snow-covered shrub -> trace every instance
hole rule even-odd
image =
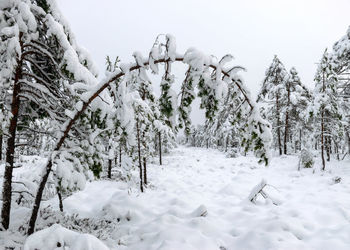
[[[109,220],[108,218],[82,218],[75,214],[69,215],[63,212],[55,210],[50,207],[46,207],[40,211],[38,221],[37,230],[41,230],[50,227],[55,224],[59,224],[64,227],[70,230],[73,230],[80,233],[90,234],[102,240],[110,238],[113,231],[116,229],[118,221]]]
[[[303,148],[300,155],[299,164],[300,164],[299,169],[300,167],[307,168],[312,168],[314,164],[314,160],[312,152],[310,150]]]
[[[229,150],[228,150],[226,154],[226,157],[231,158],[235,158],[239,156],[238,150],[234,148],[233,148]]]
[[[67,229],[57,224],[50,227],[37,232],[28,237],[25,242],[24,246],[24,250],[46,249],[49,250],[60,249],[62,246],[62,249],[87,250],[97,250],[95,249],[104,250],[108,250],[107,246],[94,236],[87,234],[80,234],[76,232]]]

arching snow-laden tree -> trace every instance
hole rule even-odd
[[[331,58],[326,49],[319,64],[315,78],[314,101],[314,111],[316,134],[320,141],[321,147],[322,170],[325,170],[325,154],[326,152],[329,160],[330,156],[330,151],[332,143],[336,142],[344,136],[343,131],[342,117],[343,116],[340,103],[339,103],[336,86],[337,82],[337,77],[331,61]]]
[[[62,133],[58,138],[55,148],[55,152],[62,150],[72,131],[82,115],[87,111],[91,104],[98,100],[101,94],[112,84],[121,79],[128,79],[131,73],[140,69],[148,70],[149,68],[156,73],[159,64],[164,65],[168,70],[164,71],[170,74],[171,64],[177,61],[182,62],[193,69],[197,76],[202,77],[205,82],[213,82],[214,78],[217,82],[217,93],[221,93],[214,96],[221,98],[225,95],[223,90],[227,84],[235,84],[240,91],[238,96],[246,101],[241,105],[240,110],[242,114],[242,119],[245,119],[243,136],[244,136],[243,144],[246,150],[252,150],[262,163],[268,164],[269,158],[269,148],[271,136],[270,131],[269,124],[261,118],[255,103],[251,98],[240,76],[234,71],[213,59],[213,57],[207,56],[200,52],[194,49],[189,49],[182,55],[176,52],[176,48],[175,39],[171,36],[166,36],[166,43],[159,43],[157,48],[153,47],[147,59],[140,56],[135,56],[136,63],[124,65],[92,88],[87,87],[80,93],[76,95],[81,99],[76,106],[75,110],[70,113],[70,119],[66,121],[62,127]],[[30,234],[34,231],[35,223],[38,213],[42,196],[41,190],[45,187],[49,175],[53,166],[53,156],[57,153],[53,153],[48,159],[42,180],[39,185],[39,189],[35,198],[35,202],[30,220],[28,233]],[[212,76],[215,70],[215,77]],[[86,83],[79,86],[86,86]],[[100,107],[101,110],[106,110],[104,109]]]
[[[283,121],[283,116],[282,109],[287,104],[282,102],[283,99],[286,100],[287,93],[286,86],[289,80],[289,75],[287,71],[281,61],[275,56],[270,66],[267,70],[265,76],[261,89],[258,95],[257,102],[262,104],[264,111],[264,115],[266,119],[272,123],[272,127],[274,142],[273,141],[274,147],[278,149],[280,156],[283,152],[282,143],[283,130],[284,126]]]

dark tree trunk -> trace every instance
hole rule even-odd
[[[327,160],[329,163],[330,159],[331,149],[331,144],[330,137],[328,136],[326,136],[325,140],[326,146]]]
[[[144,180],[144,184],[146,185],[148,184],[147,177],[147,164],[145,156],[143,159],[143,170]]]
[[[59,201],[59,208],[61,212],[65,211],[63,209],[63,204],[62,195],[59,187],[56,188]]]
[[[279,97],[277,93],[276,100],[276,107],[277,115],[276,113],[277,117],[277,136],[278,142],[279,154],[282,155],[282,151],[281,138],[281,130],[280,132],[281,123],[279,117]]]
[[[159,164],[162,165],[162,147],[161,136],[161,132],[158,133],[159,143]]]
[[[136,123],[137,134],[138,150],[138,156],[139,164],[140,184],[140,188],[141,192],[145,191],[143,189],[143,181],[142,164],[141,152],[140,139],[140,134],[139,125],[139,121],[137,118]]]
[[[4,135],[0,134],[0,163],[2,160],[2,150],[3,140],[3,136]]]
[[[347,132],[348,146],[348,153],[350,156],[350,133],[348,132]]]
[[[334,142],[334,148],[335,146],[334,150],[338,161],[340,160],[339,149],[338,143]]]
[[[122,163],[122,147],[120,142],[119,149],[119,166],[121,169]]]
[[[324,108],[322,108],[321,113],[321,149],[322,165],[322,169],[324,172],[325,168],[325,160],[324,156],[325,144],[325,137],[324,132],[325,132],[324,115]],[[323,73],[323,78],[322,85],[323,83],[322,91],[325,92],[325,73]]]
[[[287,144],[289,133],[288,128],[289,130],[289,114],[290,98],[290,87],[288,83],[287,90],[287,107],[285,121],[285,125],[284,142],[284,154],[287,154]]]
[[[108,178],[111,179],[112,177],[112,159],[109,159],[108,162]]]
[[[288,135],[288,127],[289,123],[288,125],[289,120],[288,122],[289,118],[289,113],[290,112],[286,111],[285,129],[284,140],[284,154],[287,154],[287,143],[288,139],[287,141]]]
[[[15,75],[13,92],[12,94],[11,113],[12,115],[8,132],[9,133],[9,137],[7,141],[6,160],[5,166],[2,197],[3,201],[1,215],[2,225],[5,229],[9,229],[11,207],[12,189],[12,177],[14,161],[15,147],[16,135],[20,104],[20,97],[19,99],[20,87],[19,81],[22,76],[22,59],[18,59],[18,64]],[[23,43],[20,42],[21,47],[23,47]],[[21,42],[21,34],[20,36],[20,40]]]
[[[324,172],[325,168],[325,164],[324,151],[325,147],[323,146],[325,146],[324,139],[324,111],[322,111],[321,114],[321,151],[322,165],[322,169]]]
[[[108,163],[107,174],[107,178],[111,179],[112,177],[112,165],[113,159],[110,159],[111,155],[110,157],[110,152],[112,147],[113,146],[109,145],[108,150]]]

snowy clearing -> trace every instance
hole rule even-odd
[[[189,148],[181,146],[165,157],[165,166],[150,165],[149,174],[151,184],[142,195],[124,183],[109,181],[98,181],[89,183],[84,190],[69,197],[64,201],[65,211],[69,213],[78,213],[83,217],[103,217],[119,221],[117,229],[105,243],[112,249],[238,249],[349,249],[350,245],[350,181],[347,177],[350,173],[349,162],[331,162],[330,171],[323,172],[311,169],[304,169],[300,172],[297,171],[297,157],[293,156],[274,158],[269,168],[256,164],[256,158],[250,157],[226,158],[223,153],[212,149]],[[259,196],[255,205],[247,200],[251,191],[264,178],[269,186],[263,190],[281,203],[277,206]],[[335,183],[333,177],[342,176],[341,183]]]

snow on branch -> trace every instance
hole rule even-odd
[[[269,195],[263,189],[268,185],[266,180],[264,179],[262,179],[260,183],[253,188],[249,196],[248,195],[248,200],[253,203],[256,204],[256,201],[259,194],[266,200],[271,200],[271,202],[275,205],[280,205],[281,202],[277,199],[273,198]]]

